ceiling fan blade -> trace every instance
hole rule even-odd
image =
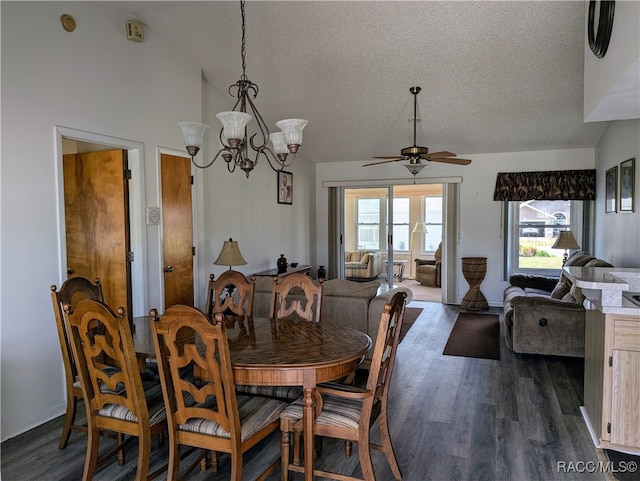
[[[366,164],[363,164],[362,167],[363,167],[382,164],[386,163],[399,161],[404,159],[403,157],[397,158],[398,157],[387,160],[384,160],[379,162],[375,162]]]
[[[456,155],[457,154],[446,151],[438,151],[440,152],[436,152],[430,153],[426,156],[430,158],[437,157],[455,157]]]
[[[405,157],[403,157],[395,155],[396,156],[374,156],[371,158],[380,159],[396,159],[400,160]]]
[[[455,164],[462,165],[467,165],[471,163],[471,160],[469,159],[453,158],[437,157],[435,158],[429,158],[428,160],[436,162]]]

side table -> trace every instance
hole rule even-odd
[[[290,274],[298,272],[303,273],[310,275],[311,265],[298,265],[294,268],[289,266],[285,272],[279,272],[277,268],[260,272],[255,273],[252,275],[259,276],[268,276],[273,277],[271,276],[285,277]]]
[[[486,274],[486,257],[462,257],[462,272],[469,285],[470,289],[464,297],[461,303],[461,307],[470,310],[485,310],[489,308],[486,298],[480,290],[480,286]]]
[[[401,282],[404,280],[404,276],[405,266],[407,262],[407,260],[394,260],[393,262],[393,266],[397,266],[398,268],[398,272],[397,276],[399,281]],[[389,260],[385,260],[384,262],[387,266],[388,264]],[[395,273],[394,276],[396,276]]]

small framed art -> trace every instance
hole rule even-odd
[[[277,183],[278,187],[277,198],[279,204],[292,204],[293,186],[293,174],[289,172],[281,171],[277,171]]]
[[[635,162],[635,158],[632,158],[625,161],[620,164],[620,185],[619,206],[620,212],[634,212]]]
[[[617,184],[618,168],[619,167],[615,166],[606,171],[605,196],[605,213],[613,213],[617,212]]]
[[[605,213],[613,213],[617,212],[617,184],[618,168],[619,167],[615,166],[606,171],[605,192]]]

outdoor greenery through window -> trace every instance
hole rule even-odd
[[[439,196],[424,196],[424,220],[428,232],[424,234],[423,243],[423,252],[434,252],[442,240],[442,196],[438,195]]]
[[[547,274],[552,270],[555,276],[562,267],[564,250],[552,248],[561,230],[570,230],[580,245],[582,237],[582,201],[530,200],[529,201],[509,202],[509,273],[524,271],[531,273]]]

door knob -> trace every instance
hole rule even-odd
[[[175,267],[171,266],[165,266],[164,268],[164,272],[173,272],[175,271]]]

